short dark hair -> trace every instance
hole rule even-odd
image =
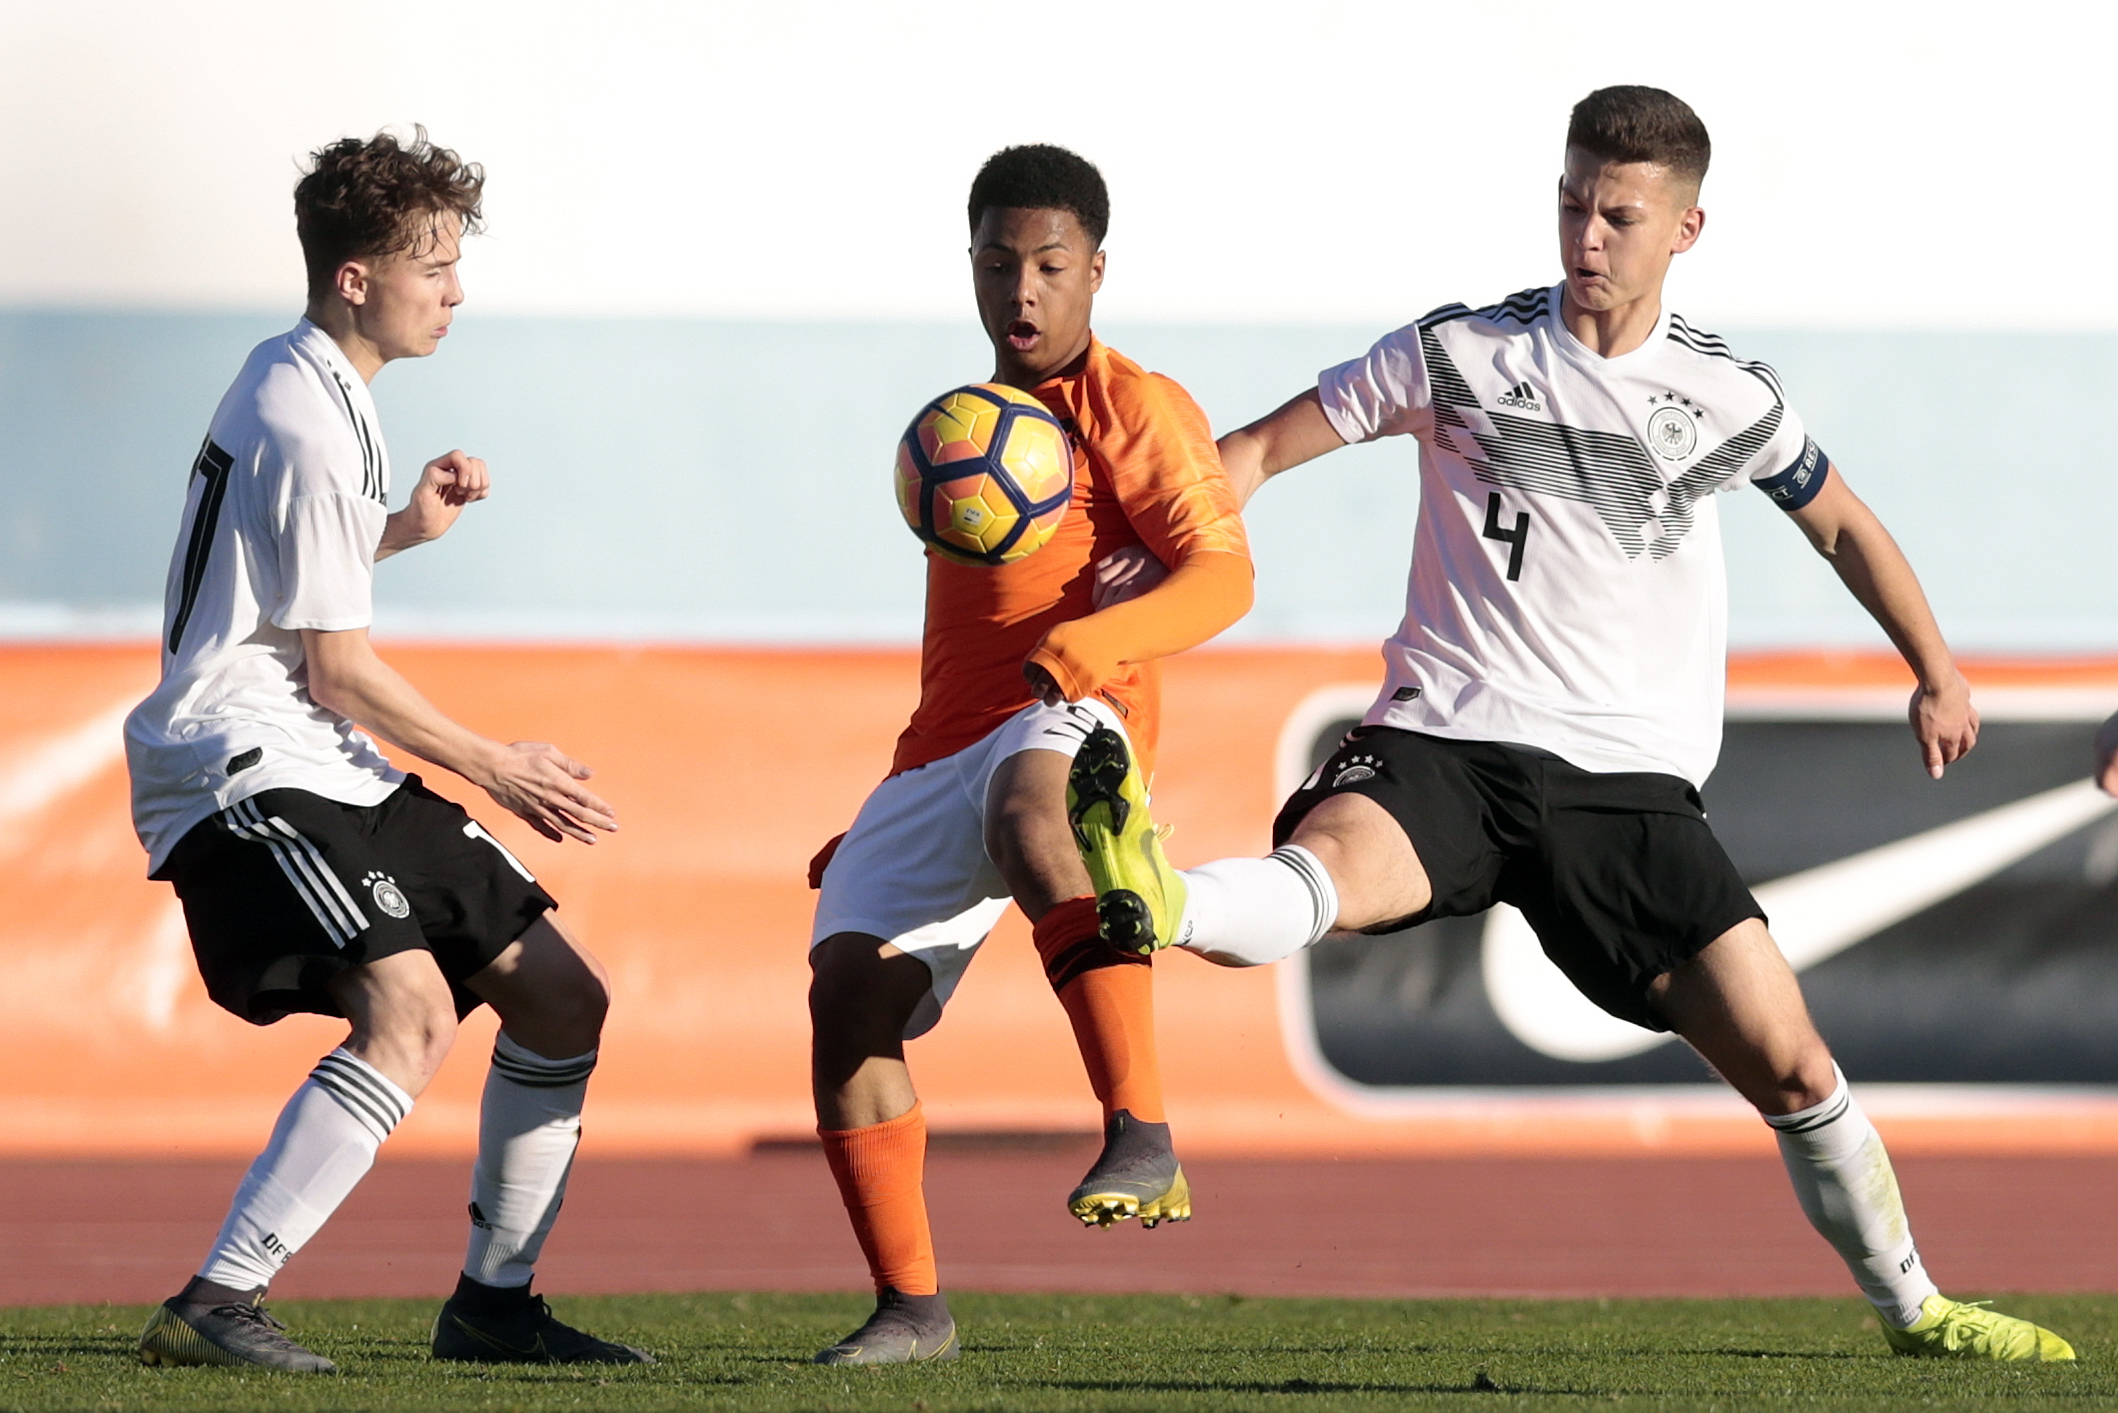
[[[968,204],[969,224],[974,233],[988,208],[1021,208],[1062,210],[1073,214],[1094,248],[1101,248],[1109,223],[1109,198],[1103,177],[1094,165],[1068,149],[1048,144],[1010,146],[994,154],[983,165],[972,183]]]
[[[1597,89],[1574,105],[1566,143],[1613,163],[1651,163],[1662,165],[1697,186],[1706,174],[1712,152],[1706,127],[1689,105],[1669,92],[1649,86],[1621,85]]]
[[[480,164],[464,162],[454,151],[433,145],[423,127],[415,126],[413,140],[404,144],[386,130],[367,140],[346,137],[311,154],[310,167],[297,183],[294,194],[297,229],[304,255],[310,299],[329,293],[335,273],[346,261],[392,255],[415,247],[431,229],[433,219],[451,212],[461,219],[465,235],[480,229],[484,172]]]

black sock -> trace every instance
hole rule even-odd
[[[260,1304],[265,1287],[243,1290],[219,1284],[195,1275],[175,1298],[180,1303],[216,1307],[233,1304],[254,1305]]]
[[[1151,1122],[1138,1119],[1129,1110],[1121,1109],[1114,1112],[1107,1124],[1102,1161],[1114,1164],[1155,1157],[1168,1151],[1171,1145],[1170,1126],[1167,1122]]]
[[[530,1283],[515,1287],[496,1287],[479,1282],[467,1274],[461,1274],[450,1302],[480,1313],[497,1314],[511,1313],[529,1305],[532,1299]]]

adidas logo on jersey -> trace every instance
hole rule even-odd
[[[1524,380],[1506,391],[1495,400],[1498,406],[1524,411],[1541,412],[1545,410],[1543,404],[1537,400],[1536,391],[1528,380]]]

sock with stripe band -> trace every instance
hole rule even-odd
[[[1774,1128],[1784,1162],[1799,1202],[1812,1225],[1840,1254],[1862,1290],[1886,1322],[1899,1329],[1908,1328],[1920,1318],[1922,1301],[1938,1292],[1917,1253],[1893,1169],[1879,1134],[1853,1097],[1845,1077],[1835,1066],[1836,1089],[1827,1101],[1806,1110],[1764,1119]]]
[[[326,1221],[372,1166],[378,1148],[411,1109],[413,1098],[371,1066],[341,1048],[324,1057],[283,1108],[267,1146],[245,1175],[208,1259],[198,1273],[202,1281],[237,1290],[261,1290]]]
[[[878,1293],[893,1289],[905,1295],[929,1296],[939,1293],[938,1274],[923,1193],[923,1172],[927,1133],[922,1107],[916,1102],[905,1114],[879,1124],[848,1130],[818,1129],[828,1166],[838,1187]]]
[[[1223,966],[1257,966],[1279,961],[1315,943],[1335,925],[1339,905],[1334,883],[1314,854],[1298,845],[1285,845],[1263,858],[1223,859],[1184,871],[1188,897],[1181,946]]]
[[[1033,941],[1070,1022],[1093,1089],[1101,1103],[1106,1122],[1121,1109],[1144,1122],[1159,1123],[1166,1120],[1154,1028],[1151,958],[1111,947],[1099,937],[1095,897],[1089,896],[1059,902],[1033,925]]]
[[[502,1031],[497,1036],[481,1106],[479,1149],[474,1169],[470,1212],[472,1226],[464,1274],[485,1287],[525,1288],[561,1205],[580,1134],[580,1118],[588,1080],[595,1067],[598,1051],[558,1060],[538,1056]]]

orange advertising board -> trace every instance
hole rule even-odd
[[[774,650],[694,647],[385,645],[386,655],[446,710],[489,736],[551,740],[596,769],[595,787],[619,808],[622,832],[593,848],[545,843],[453,777],[429,769],[430,783],[466,803],[537,872],[614,977],[616,999],[585,1122],[596,1152],[729,1154],[809,1132],[805,952],[811,903],[803,872],[814,849],[844,827],[884,769],[917,687],[911,650]],[[0,937],[0,1153],[171,1156],[254,1152],[299,1075],[343,1034],[338,1022],[301,1016],[258,1030],[218,1010],[203,995],[171,890],[148,880],[129,825],[118,721],[155,678],[151,645],[0,646],[0,881],[9,923]],[[1178,954],[1157,961],[1158,1029],[1172,1117],[1187,1151],[1323,1155],[1435,1152],[1768,1151],[1769,1135],[1734,1099],[1702,1085],[1388,1089],[1351,1082],[1324,1063],[1288,967],[1230,972]],[[1179,865],[1263,849],[1301,728],[1335,687],[1346,700],[1377,674],[1373,648],[1226,649],[1195,652],[1168,664],[1157,808]],[[934,1130],[1091,1131],[1098,1119],[1062,1014],[1046,986],[1020,918],[1011,913],[962,984],[941,1027],[909,1050]],[[2118,1150],[2118,1099],[2101,1086],[1913,1087],[1869,1101],[1899,1148]],[[1901,667],[1874,656],[1740,657],[1731,667],[1731,704],[1886,703],[1910,685]],[[467,1023],[454,1058],[391,1143],[395,1152],[469,1152],[492,1022],[483,1012]],[[1980,691],[2082,719],[2104,698],[2118,706],[2118,661],[1975,664]]]

